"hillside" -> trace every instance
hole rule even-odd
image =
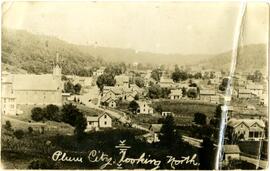
[[[267,49],[266,45],[262,44],[251,44],[253,45],[248,45],[240,47],[239,52],[237,59],[236,71],[248,71],[257,70],[257,69],[265,72],[267,67]],[[229,52],[223,53],[222,53],[210,58],[206,60],[201,61],[201,65],[205,66],[206,68],[221,69],[227,70],[230,68],[231,62],[232,51]]]
[[[14,68],[21,69],[25,70],[30,73],[36,73],[38,74],[51,72],[54,60],[56,56],[57,50],[62,58],[64,67],[63,68],[63,73],[68,74],[76,73],[82,70],[86,66],[90,67],[93,66],[98,66],[102,61],[95,58],[88,53],[79,49],[76,45],[70,44],[66,42],[53,37],[38,35],[34,35],[28,32],[20,30],[12,30],[2,29],[2,67],[7,68],[13,71]]]
[[[18,69],[24,72],[26,71],[30,73],[46,73],[51,72],[54,59],[55,61],[56,52],[58,51],[64,61],[63,73],[67,74],[71,74],[73,73],[78,74],[84,67],[89,68],[98,67],[106,63],[113,62],[123,62],[128,63],[139,62],[145,64],[151,64],[155,65],[162,64],[178,64],[183,65],[188,64],[192,64],[201,60],[209,57],[209,55],[191,55],[169,54],[158,54],[146,52],[137,52],[132,49],[126,49],[103,47],[99,47],[87,46],[71,44],[52,36],[36,35],[23,30],[16,30],[2,29],[2,67],[13,72],[20,72]],[[14,68],[18,68],[15,71]]]
[[[196,54],[192,55],[170,54],[158,54],[146,52],[137,52],[132,49],[126,49],[103,47],[98,47],[78,45],[72,44],[51,36],[37,35],[21,30],[14,30],[2,29],[2,66],[4,70],[9,70],[12,72],[21,73],[25,73],[25,72],[38,74],[51,72],[56,53],[58,51],[63,61],[63,74],[75,74],[87,76],[93,69],[103,65],[109,64],[111,62],[123,62],[128,63],[139,62],[145,64],[157,65],[160,64],[169,64],[190,65],[199,64],[205,66],[206,68],[221,69],[227,70],[230,66],[231,56],[231,52],[227,52],[215,55],[206,55]],[[258,45],[250,45],[242,47],[240,51],[240,55],[238,61],[237,69],[242,70],[246,70],[252,68],[261,68],[265,67],[266,46],[260,44]]]

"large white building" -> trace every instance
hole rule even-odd
[[[53,70],[53,74],[45,74],[41,75],[29,74],[10,74],[6,72],[2,72],[2,103],[1,105],[3,114],[16,114],[16,109],[18,109],[18,105],[47,105],[49,104],[62,105],[62,100],[61,77],[61,68],[57,64]]]

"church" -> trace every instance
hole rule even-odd
[[[62,105],[62,97],[61,68],[59,64],[56,64],[53,69],[53,74],[43,74],[39,75],[31,74],[10,74],[6,72],[2,75],[2,96],[2,110],[3,114],[16,114],[16,106],[18,109],[18,105],[45,105],[52,104],[60,106]]]

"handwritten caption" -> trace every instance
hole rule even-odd
[[[123,165],[139,165],[137,164],[144,165],[149,165],[153,168],[151,169],[154,170],[159,169],[162,163],[162,161],[157,159],[151,158],[151,155],[147,155],[146,153],[142,153],[139,157],[134,158],[130,157],[128,157],[127,153],[130,148],[131,150],[131,146],[126,145],[126,140],[120,140],[120,144],[114,147],[119,150],[120,159],[115,159],[104,152],[99,150],[91,150],[88,154],[86,162],[85,160],[83,156],[71,156],[66,154],[68,153],[60,151],[55,151],[52,155],[52,157],[51,157],[53,161],[68,162],[72,162],[81,163],[85,162],[97,163],[101,163],[100,169],[105,169],[109,166],[113,166],[114,165],[119,169],[123,169]],[[171,169],[175,169],[179,165],[187,164],[197,166],[200,164],[196,161],[197,156],[198,155],[194,154],[191,156],[183,156],[179,159],[177,159],[173,156],[166,156],[167,159],[166,164],[170,165]]]

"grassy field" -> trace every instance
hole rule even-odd
[[[193,113],[199,112],[203,113],[209,117],[211,117],[213,116],[216,109],[216,105],[207,103],[195,102],[179,100],[175,101],[168,100],[165,100],[161,101],[154,101],[152,105],[155,110],[157,110],[158,106],[162,108],[162,112],[163,111],[173,112],[177,117],[177,115],[188,116],[192,116],[195,114]]]
[[[239,147],[242,153],[250,155],[257,157],[261,157],[263,159],[267,159],[268,153],[268,141],[261,141],[263,142],[257,141],[246,141],[242,142],[239,142]]]

